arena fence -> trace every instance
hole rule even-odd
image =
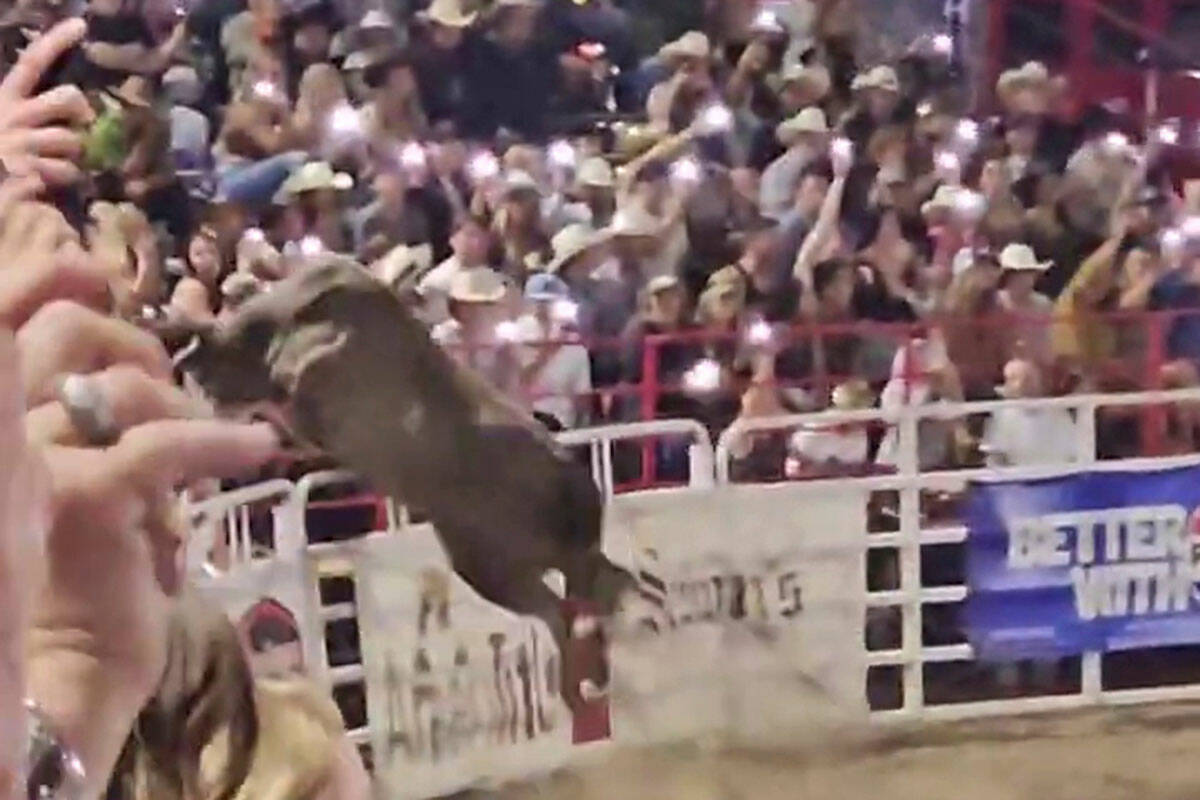
[[[714,449],[703,427],[688,420],[660,420],[574,431],[559,436],[565,447],[585,448],[596,481],[610,503],[610,517],[618,519],[666,510],[685,536],[713,539],[714,530],[736,551],[740,527],[752,527],[749,517],[729,518],[721,512],[725,502],[749,516],[762,507],[764,519],[802,518],[820,510],[858,504],[867,531],[837,529],[836,537],[860,543],[865,557],[857,650],[847,661],[861,661],[871,717],[880,722],[1023,713],[1101,704],[1126,704],[1200,697],[1200,672],[1150,653],[1114,657],[1092,653],[1051,664],[981,664],[965,638],[956,610],[968,596],[961,566],[966,530],[955,512],[966,483],[977,478],[1039,478],[1077,471],[1158,469],[1197,462],[1195,456],[1097,460],[1097,415],[1115,409],[1170,409],[1200,403],[1200,388],[903,407],[898,409],[816,413],[738,421],[721,435]],[[264,597],[278,601],[294,614],[305,670],[328,685],[343,709],[352,738],[361,745],[381,745],[367,725],[369,696],[378,699],[359,649],[360,600],[356,574],[378,543],[407,536],[429,539],[428,525],[364,490],[349,473],[314,473],[295,483],[275,481],[214,497],[192,507],[194,529],[187,556],[193,572],[243,626]],[[871,423],[896,432],[895,472],[790,482],[786,485],[732,485],[730,465],[740,436],[785,435],[797,429]],[[975,418],[1010,408],[1064,409],[1072,415],[1074,448],[1069,464],[958,470],[922,470],[918,453],[929,424]],[[682,437],[690,443],[688,485],[616,496],[612,448],[654,436]],[[411,791],[448,792],[469,784],[475,776],[444,757],[441,772],[434,770]],[[559,765],[563,759],[520,752],[509,758],[508,779]]]

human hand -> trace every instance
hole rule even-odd
[[[0,84],[0,162],[9,172],[17,174],[37,174],[48,183],[69,184],[81,176],[78,167],[73,162],[82,152],[82,138],[72,127],[88,125],[96,115],[77,86],[62,85],[33,96],[38,83],[58,58],[81,40],[86,32],[86,24],[80,19],[71,19],[60,23],[32,42],[23,52]]]
[[[109,296],[106,276],[96,263],[86,255],[78,243],[78,236],[58,211],[47,205],[30,202],[26,198],[32,189],[43,185],[36,175],[0,181],[0,327],[18,328],[51,299],[64,298],[86,306],[103,309],[108,306]]]
[[[106,449],[49,447],[44,450],[52,481],[51,507],[52,522],[47,539],[47,577],[38,596],[28,639],[28,691],[83,761],[90,781],[84,796],[94,796],[103,786],[137,714],[157,685],[166,663],[166,622],[179,577],[180,527],[173,489],[184,483],[207,477],[233,477],[266,462],[278,445],[268,426],[192,419],[148,422],[124,431],[116,445]]]

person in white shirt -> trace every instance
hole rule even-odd
[[[994,412],[987,423],[981,449],[986,454],[989,466],[1025,466],[1070,463],[1075,460],[1075,420],[1070,411],[1063,408],[1009,407]],[[1042,376],[1037,365],[1029,359],[1013,359],[1006,364],[1004,370],[1004,384],[998,392],[1007,399],[1035,398],[1044,396]]]
[[[478,372],[503,393],[516,400],[521,397],[520,372],[515,346],[515,324],[510,318],[507,300],[510,287],[501,274],[487,267],[477,267],[461,271],[454,276],[449,291],[449,318],[433,327],[429,336],[456,360]]]
[[[529,277],[525,287],[525,297],[530,311],[517,320],[516,339],[525,346],[518,352],[522,370],[522,384],[533,411],[548,427],[566,429],[578,427],[587,421],[592,389],[589,353],[582,344],[567,342],[576,335],[574,328],[577,307],[570,298],[568,286],[554,274],[538,273]]]
[[[417,285],[416,291],[423,302],[420,315],[427,324],[435,325],[448,319],[448,304],[450,289],[455,277],[462,272],[478,267],[486,266],[491,243],[491,234],[486,224],[475,218],[469,216],[464,218],[450,240],[453,254],[424,275]]]
[[[806,425],[797,430],[789,440],[785,473],[788,478],[834,476],[869,464],[869,447],[868,424],[860,422]],[[867,408],[873,405],[874,397],[865,381],[856,379],[838,385],[832,392],[831,405],[833,409],[845,411]]]

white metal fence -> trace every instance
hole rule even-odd
[[[963,585],[928,586],[922,579],[922,548],[963,544],[967,532],[961,524],[923,522],[922,497],[930,492],[960,492],[974,477],[1036,478],[1079,470],[1163,468],[1197,461],[1196,457],[1097,461],[1096,448],[1097,409],[1200,402],[1200,388],[1179,391],[966,403],[942,403],[897,409],[832,412],[740,420],[722,434],[714,449],[703,427],[691,420],[666,420],[571,431],[558,436],[563,446],[588,448],[593,474],[607,500],[614,492],[613,444],[664,436],[690,438],[690,490],[703,491],[730,480],[731,444],[747,433],[783,432],[800,427],[879,422],[893,426],[898,435],[896,472],[889,474],[804,481],[805,490],[820,494],[832,486],[861,488],[864,494],[891,492],[896,499],[893,530],[872,533],[848,531],[847,536],[865,535],[870,550],[895,552],[898,563],[896,586],[866,593],[870,609],[899,609],[899,643],[869,650],[866,658],[870,667],[898,669],[902,674],[902,698],[895,709],[875,712],[880,720],[933,717],[959,717],[1019,713],[1105,703],[1118,704],[1200,697],[1200,686],[1190,685],[1114,691],[1103,688],[1099,653],[1084,654],[1080,667],[1079,691],[1068,694],[940,704],[926,702],[926,669],[929,665],[972,661],[975,655],[966,643],[928,645],[923,642],[923,625],[928,607],[963,602],[969,590]],[[355,482],[352,475],[340,471],[311,474],[294,484],[282,480],[232,492],[197,505],[192,512],[197,534],[189,545],[189,565],[206,580],[220,582],[219,570],[211,565],[206,544],[224,535],[230,541],[228,571],[234,573],[261,558],[250,542],[250,506],[269,504],[274,532],[273,559],[294,565],[296,579],[304,583],[304,599],[299,613],[306,656],[312,672],[335,692],[363,684],[362,663],[330,665],[326,637],[330,626],[357,618],[354,600],[322,603],[320,581],[339,577],[353,579],[352,556],[365,538],[312,545],[305,517],[314,492]],[[1074,415],[1074,462],[1065,465],[921,471],[917,460],[920,422],[961,418],[1021,407],[1068,409]],[[384,500],[383,523],[366,536],[389,536],[413,524],[402,510]],[[367,740],[367,731],[359,725],[350,734],[360,744]]]

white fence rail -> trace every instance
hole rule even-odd
[[[613,444],[656,437],[688,437],[690,444],[690,488],[701,491],[730,482],[731,446],[740,435],[855,422],[885,422],[897,432],[895,473],[802,482],[805,491],[818,495],[832,487],[861,489],[864,499],[873,492],[895,492],[898,522],[893,532],[846,532],[865,536],[870,550],[895,550],[899,562],[896,588],[867,592],[868,607],[900,609],[899,647],[866,653],[868,665],[902,670],[902,702],[897,710],[877,713],[881,719],[971,716],[1016,713],[1107,703],[1115,704],[1200,697],[1200,685],[1114,691],[1102,688],[1100,654],[1087,653],[1081,661],[1081,689],[1077,694],[940,705],[925,702],[925,667],[930,664],[974,659],[969,644],[924,645],[922,625],[926,606],[963,602],[969,590],[964,586],[927,586],[922,584],[921,557],[923,546],[962,544],[967,531],[958,525],[929,526],[922,522],[922,494],[934,491],[960,491],[972,478],[1034,478],[1081,470],[1163,468],[1197,461],[1195,457],[1096,461],[1096,423],[1098,408],[1200,403],[1200,389],[1109,395],[1087,395],[1030,400],[938,404],[882,410],[804,414],[738,421],[721,436],[714,449],[703,426],[693,420],[665,420],[570,431],[557,436],[564,447],[588,447],[593,476],[607,501],[615,491]],[[326,626],[357,617],[353,600],[323,605],[317,585],[322,577],[350,574],[351,557],[363,538],[310,545],[305,516],[315,491],[354,482],[354,477],[344,471],[310,474],[295,484],[277,481],[232,492],[195,505],[196,535],[189,542],[188,561],[196,575],[211,576],[221,571],[209,557],[211,543],[223,536],[229,543],[228,569],[257,558],[250,534],[251,507],[272,504],[275,559],[303,561],[311,583],[300,615],[306,660],[331,688],[363,681],[362,664],[328,665]],[[1021,407],[1066,409],[1074,413],[1074,457],[1068,465],[920,471],[918,459],[918,438],[922,421],[959,418]],[[367,536],[387,536],[413,525],[403,509],[386,500],[386,523]],[[367,741],[365,728],[351,732],[357,742]]]

